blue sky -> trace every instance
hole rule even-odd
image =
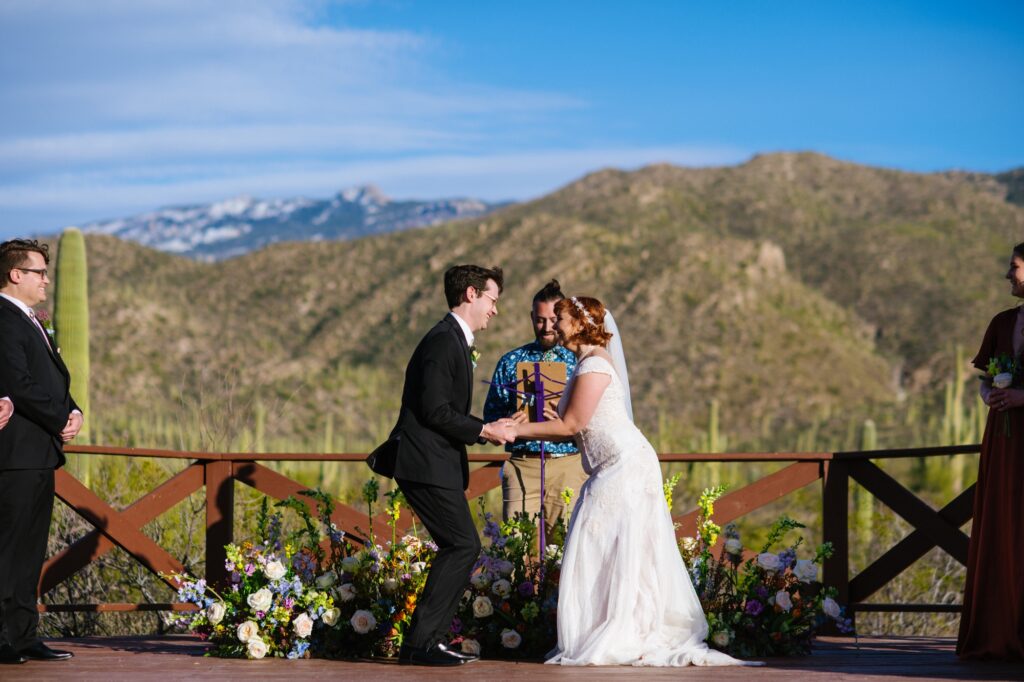
[[[125,215],[168,205],[213,201],[237,195],[325,197],[353,184],[374,183],[394,197],[474,196],[489,199],[525,199],[542,195],[598,167],[635,168],[656,161],[698,166],[740,163],[759,151],[814,150],[856,162],[919,171],[958,169],[997,171],[1024,165],[1024,2],[568,2],[237,0],[0,0],[0,236],[51,232],[65,225]]]

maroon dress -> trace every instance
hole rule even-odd
[[[1006,413],[990,409],[982,442],[968,558],[963,608],[956,653],[962,658],[1024,659],[1024,408],[1015,408]],[[997,314],[990,323],[979,351],[972,363],[984,372],[990,359],[1004,354],[1014,356],[1014,330],[1019,310],[1015,308]],[[1009,414],[1009,436],[1005,417]]]

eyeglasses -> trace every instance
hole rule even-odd
[[[496,310],[499,298],[495,297],[487,292],[486,291],[478,290],[478,293],[488,298],[492,301],[494,307]]]
[[[43,269],[33,268],[24,268],[18,267],[14,269],[25,272],[30,272],[34,273],[38,275],[44,279],[48,278],[48,269],[44,268]]]

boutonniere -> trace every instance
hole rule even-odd
[[[51,319],[48,313],[44,310],[37,311],[33,311],[36,319],[52,340],[55,335],[55,330]]]
[[[473,368],[476,369],[479,360],[481,356],[479,352],[475,346],[470,346],[470,356]]]

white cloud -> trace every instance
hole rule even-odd
[[[247,169],[243,166],[177,168],[182,178],[164,183],[158,169],[128,177],[104,174],[70,175],[52,178],[45,184],[0,187],[0,204],[21,209],[37,205],[74,208],[95,212],[113,204],[137,210],[159,206],[220,200],[237,194],[252,194],[267,198],[298,195],[324,197],[352,184],[375,183],[392,196],[424,198],[465,195],[492,200],[535,197],[573,180],[590,171],[605,167],[631,169],[660,161],[689,166],[710,166],[737,163],[748,157],[749,151],[734,148],[709,146],[696,147],[617,148],[512,152],[483,155],[438,155],[337,164],[281,164],[271,168]],[[114,216],[91,213],[82,216],[80,221]],[[186,177],[190,171],[202,177]]]

